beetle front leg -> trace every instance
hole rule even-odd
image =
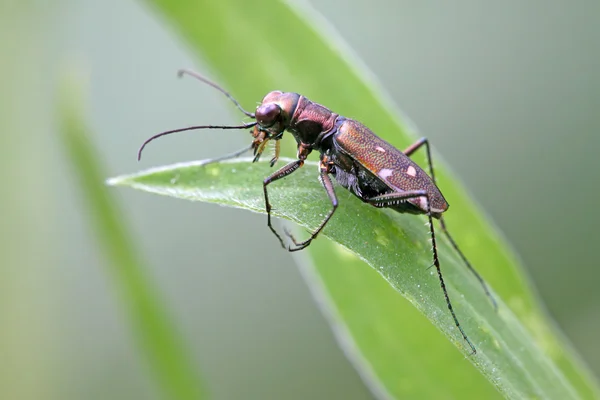
[[[296,247],[294,248],[288,246],[288,251],[292,252],[301,250],[307,247],[311,242],[320,233],[331,218],[336,210],[338,205],[338,201],[334,189],[333,184],[329,176],[330,170],[330,166],[326,162],[322,161],[320,167],[320,180],[327,193],[332,204],[332,208],[316,230],[311,233],[310,237],[306,240],[298,243],[292,234],[286,230],[285,233],[292,241]]]
[[[287,248],[284,243],[282,238],[276,231],[272,225],[271,220],[271,205],[268,198],[267,185],[292,173],[302,166],[305,162],[302,160],[296,160],[286,165],[269,176],[263,180],[263,188],[265,201],[265,205],[268,218],[267,220],[267,224],[270,229],[280,242],[280,243],[283,248]]]

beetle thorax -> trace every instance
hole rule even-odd
[[[338,115],[327,108],[317,103],[312,102],[305,97],[301,96],[298,102],[298,104],[287,129],[293,134],[297,142],[320,150],[319,146],[321,141],[325,135],[334,129]]]

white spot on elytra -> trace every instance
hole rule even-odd
[[[415,177],[417,172],[415,168],[412,165],[408,167],[406,171],[407,174],[413,177]]]
[[[384,179],[386,179],[390,176],[392,175],[393,171],[392,169],[384,168],[378,172],[378,176],[379,176]]]
[[[385,153],[386,151],[385,149],[379,146],[376,146],[375,149],[376,150],[382,153]]]

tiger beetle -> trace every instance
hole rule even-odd
[[[166,131],[152,136],[143,143],[138,152],[138,161],[145,146],[150,142],[162,136],[184,131],[204,129],[249,129],[253,138],[251,145],[231,154],[205,161],[209,163],[234,158],[248,151],[253,151],[255,163],[259,160],[268,142],[273,140],[275,145],[274,157],[269,161],[272,168],[277,161],[280,153],[280,141],[285,131],[289,131],[297,142],[297,160],[290,162],[263,180],[263,187],[268,226],[284,248],[291,252],[305,249],[324,228],[338,207],[338,200],[330,176],[364,202],[380,208],[390,208],[401,213],[426,214],[432,245],[432,256],[447,306],[458,329],[474,355],[476,350],[461,326],[453,308],[443,279],[438,256],[433,219],[439,220],[441,229],[468,269],[476,278],[496,309],[496,304],[483,279],[460,250],[448,230],[442,214],[450,207],[436,184],[429,142],[426,138],[422,138],[402,152],[374,134],[369,128],[357,121],[341,116],[297,93],[273,91],[266,95],[254,113],[246,111],[235,98],[217,84],[190,70],[179,70],[178,76],[189,75],[220,91],[243,113],[256,121],[235,126],[223,125],[200,125]],[[287,230],[283,231],[294,245],[286,246],[282,237],[272,225],[271,216],[272,207],[268,195],[267,187],[272,183],[298,170],[313,150],[320,152],[319,177],[333,207],[308,239],[299,242]],[[409,158],[424,145],[431,176]]]

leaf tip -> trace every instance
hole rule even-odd
[[[115,177],[109,178],[105,180],[105,184],[108,186],[121,186],[125,184],[127,179],[125,178],[127,177],[120,176],[119,177]]]

